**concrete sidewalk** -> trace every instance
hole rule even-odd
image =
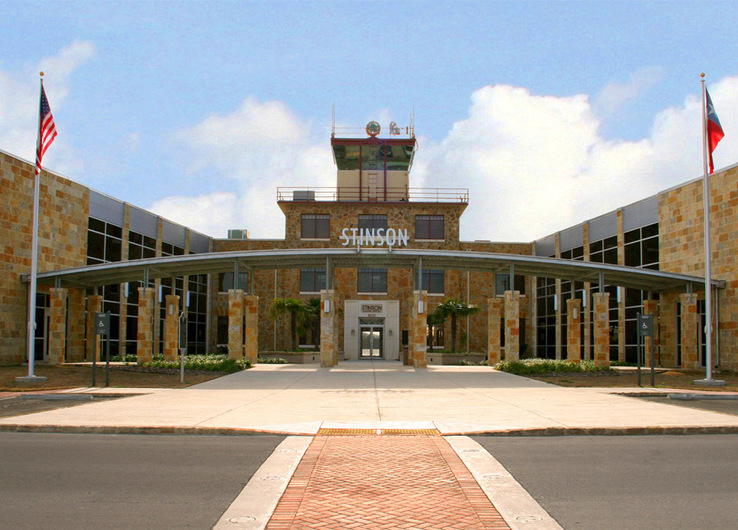
[[[618,394],[635,389],[564,388],[496,371],[488,367],[434,366],[419,370],[392,362],[362,361],[342,363],[329,369],[311,365],[263,365],[188,388],[146,390],[146,394],[0,420],[0,430],[133,433],[144,432],[221,433],[269,432],[314,435],[321,429],[354,427],[378,429],[399,428],[415,429],[436,428],[443,434],[491,433],[496,434],[635,434],[701,432],[705,433],[738,432],[738,416],[685,408],[669,404],[649,402]],[[646,389],[649,391],[676,392],[668,389]],[[108,389],[114,393],[125,393],[124,389]],[[79,390],[98,392],[102,389]]]

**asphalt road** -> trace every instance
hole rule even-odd
[[[210,528],[240,492],[253,474],[284,438],[280,436],[190,436],[0,433],[0,528],[33,529],[45,528],[66,529]]]
[[[563,437],[475,437],[565,529],[719,529],[738,528],[738,435],[685,435],[681,436]]]

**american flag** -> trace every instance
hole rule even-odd
[[[41,170],[41,165],[42,159],[46,151],[57,135],[55,124],[45,92],[42,83],[41,87],[40,108],[39,131],[36,156],[36,175],[40,174]]]

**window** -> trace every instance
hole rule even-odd
[[[387,229],[387,214],[367,214],[365,215],[359,215],[359,230],[368,230]]]
[[[248,291],[248,272],[239,272],[237,284],[234,286],[234,272],[219,273],[219,292],[223,293],[227,292],[231,289],[239,289],[244,291]]]
[[[122,229],[119,227],[94,218],[89,218],[88,228],[87,265],[102,263],[121,261],[122,255]]]
[[[330,235],[330,215],[326,214],[302,214],[301,219],[301,239],[329,239]]]
[[[654,269],[658,270],[659,266],[659,245],[658,224],[654,224],[633,230],[625,233],[625,265],[630,266]]]
[[[538,277],[537,280],[537,327],[538,331],[537,352],[537,357],[548,358],[555,358],[556,350],[556,312],[554,308],[554,301],[556,294],[556,288],[555,279]]]
[[[509,273],[495,273],[496,288],[495,293],[498,296],[502,296],[505,292],[511,289],[510,284],[510,277]],[[525,294],[525,276],[519,275],[514,275],[514,290],[519,291],[520,294]]]
[[[300,293],[317,293],[326,288],[326,274],[325,269],[312,268],[300,269]]]
[[[618,264],[617,240],[617,236],[612,236],[607,238],[590,243],[590,261],[595,263]]]
[[[358,293],[387,293],[387,269],[367,268],[360,268],[358,271]]]
[[[444,240],[444,215],[417,215],[415,218],[415,239],[438,240]]]
[[[422,283],[422,290],[426,291],[431,294],[444,294],[444,270],[423,269],[421,273]],[[418,289],[418,283],[417,274],[415,274],[415,288]]]

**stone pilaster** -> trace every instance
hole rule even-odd
[[[571,298],[566,300],[567,308],[567,361],[574,362],[581,362],[581,321],[582,317],[581,306],[581,300],[576,298]]]
[[[688,370],[696,370],[700,369],[699,340],[699,317],[697,309],[697,298],[696,294],[687,293],[680,295],[681,309],[681,352],[682,368]]]
[[[259,297],[254,295],[244,295],[244,307],[245,323],[244,334],[245,338],[244,351],[245,358],[253,364],[257,364],[258,354],[258,327],[259,323],[258,310]]]
[[[329,290],[321,290],[320,321],[321,336],[320,339],[320,355],[321,367],[331,367],[337,364],[338,343],[337,338],[337,334],[338,328],[336,320],[337,311],[336,296],[335,290],[331,289]]]
[[[654,362],[658,365],[659,361],[656,357],[656,352],[658,351],[659,327],[658,300],[645,300],[643,304],[644,308],[644,315],[653,314],[653,335],[650,339],[645,337],[643,340],[644,346],[643,350],[644,354],[643,366],[650,367],[651,365],[651,353],[653,350],[654,358]]]
[[[67,302],[68,290],[63,288],[52,288],[50,291],[50,313],[48,334],[49,346],[48,360],[49,364],[60,364],[65,362],[66,352],[66,324]]]
[[[609,356],[610,343],[609,338],[609,293],[598,292],[592,295],[593,301],[594,341],[594,360],[596,365],[600,367],[609,367],[610,363]]]
[[[244,291],[240,289],[230,289],[228,292],[229,325],[228,323],[228,356],[232,359],[243,359],[243,348],[244,300]]]
[[[100,349],[99,346],[99,337],[95,332],[95,313],[101,312],[102,304],[102,296],[98,295],[89,295],[87,298],[87,320],[86,325],[87,331],[86,335],[87,337],[85,353],[85,359],[90,360],[94,359],[99,360]]]
[[[167,295],[165,298],[165,321],[164,344],[164,355],[166,360],[171,361],[176,361],[178,357],[179,335],[179,311],[180,297],[177,295]]]
[[[505,291],[504,299],[505,331],[505,360],[510,361],[519,360],[519,350],[520,334],[519,323],[520,301],[520,295],[519,291]]]
[[[137,362],[151,362],[153,355],[153,331],[155,300],[155,289],[148,287],[138,287],[139,296],[138,303],[137,334]]]
[[[501,360],[501,323],[503,308],[503,299],[498,297],[488,299],[488,365],[492,366]]]
[[[426,291],[414,291],[413,295],[410,299],[411,303],[409,325],[409,335],[408,354],[412,364],[416,368],[423,368],[427,367],[427,295]]]

